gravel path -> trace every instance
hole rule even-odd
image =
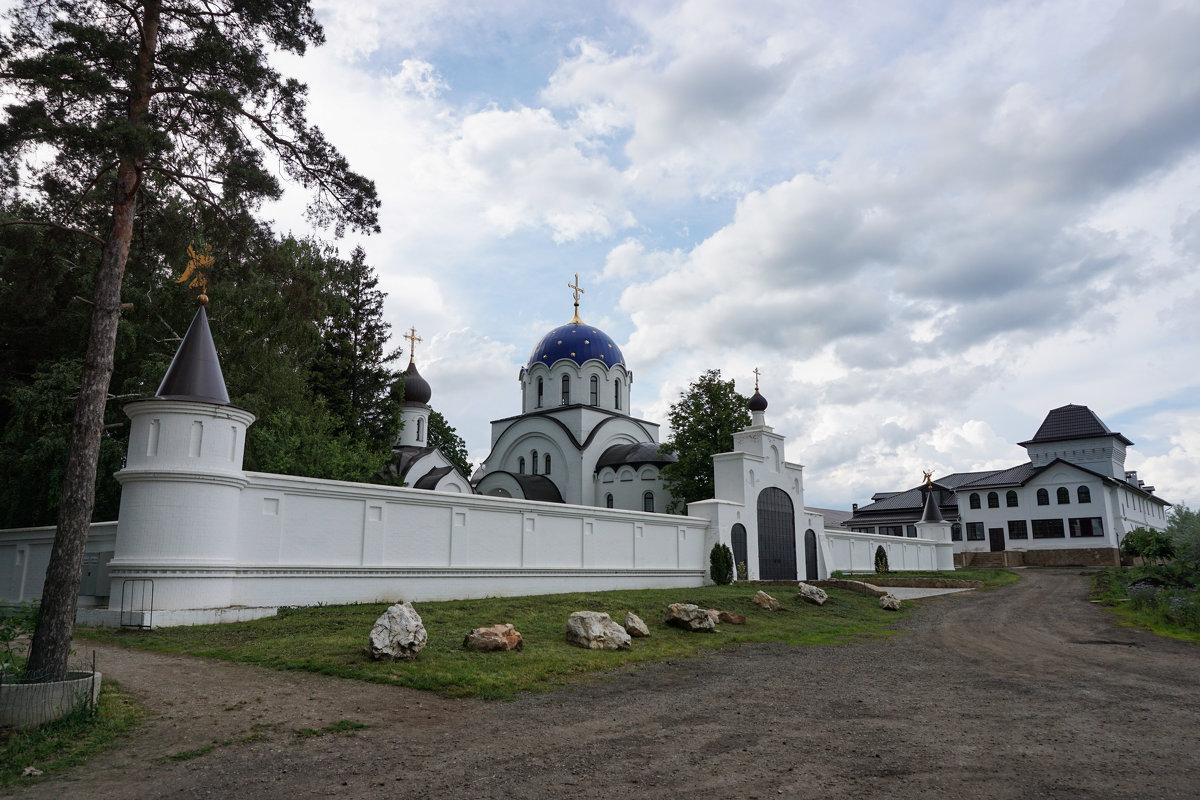
[[[124,745],[67,774],[24,791],[25,796],[69,798],[271,798],[275,797],[530,798],[794,797],[901,798],[1194,798],[1200,796],[1200,647],[1116,627],[1101,610],[1086,602],[1084,580],[1069,571],[1030,571],[1014,587],[928,599],[891,640],[832,647],[748,646],[696,659],[632,668],[572,689],[523,697],[513,703],[458,702],[408,690],[183,657],[99,647],[99,664],[148,707],[148,720]],[[369,725],[355,732],[303,737],[295,729],[318,729],[345,720]],[[232,742],[185,761],[166,757],[215,741]]]

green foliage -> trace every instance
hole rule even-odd
[[[733,555],[728,545],[721,543],[716,543],[710,553],[710,578],[718,585],[727,585],[733,583],[734,571]]]
[[[740,581],[744,581],[748,580],[748,569],[745,561],[741,561],[736,564],[737,580]]]
[[[877,574],[885,574],[889,572],[888,556],[885,548],[881,545],[878,545],[874,555],[874,569]]]
[[[676,456],[677,461],[664,467],[662,471],[665,487],[673,498],[666,509],[670,513],[686,513],[687,503],[713,498],[714,494],[712,455],[732,450],[734,433],[748,426],[751,421],[747,398],[736,392],[733,380],[722,381],[720,371],[713,369],[702,374],[671,408],[667,418],[672,432],[662,449]]]
[[[1200,511],[1190,510],[1184,503],[1172,507],[1168,513],[1166,533],[1174,543],[1177,562],[1181,570],[1196,575],[1200,575]]]
[[[1101,571],[1092,577],[1092,598],[1110,607],[1115,614],[1128,624],[1148,629],[1157,634],[1200,643],[1200,591],[1197,587],[1195,573],[1187,573],[1177,559],[1168,565],[1150,565],[1128,568],[1111,568]]]
[[[472,472],[471,466],[468,456],[465,441],[438,411],[432,409],[428,421],[428,443],[439,448],[461,474],[469,480]]]
[[[18,642],[22,637],[31,636],[36,628],[39,607],[28,603],[23,603],[13,608],[9,609],[0,617],[0,675],[6,680],[10,680],[15,676],[20,677],[22,658],[17,652]]]
[[[1128,532],[1122,540],[1120,547],[1122,555],[1131,558],[1140,557],[1148,561],[1157,563],[1172,558],[1175,554],[1175,547],[1174,540],[1166,533],[1145,528],[1137,528]]]
[[[413,662],[374,661],[365,650],[368,631],[385,609],[382,604],[296,608],[275,617],[241,623],[148,630],[90,629],[80,635],[110,643],[256,664],[277,669],[294,669],[439,692],[443,695],[509,699],[522,691],[544,691],[584,679],[589,673],[613,670],[627,664],[699,656],[715,647],[770,642],[791,646],[841,643],[853,637],[889,635],[894,617],[880,610],[874,597],[831,589],[829,601],[821,609],[791,598],[781,598],[781,612],[766,612],[751,602],[753,591],[737,585],[478,599],[416,604],[428,633],[428,644]],[[645,620],[653,634],[626,651],[592,651],[568,645],[562,632],[571,612],[584,608],[604,612],[621,621],[630,610]],[[692,602],[704,608],[718,608],[749,617],[746,626],[721,625],[715,634],[701,636],[664,625],[662,613],[670,602]],[[497,622],[513,623],[526,642],[521,652],[481,653],[462,648],[463,632]]]
[[[35,728],[0,731],[0,787],[27,786],[41,782],[64,770],[81,764],[89,757],[109,747],[122,735],[134,727],[142,717],[141,711],[128,694],[122,693],[115,682],[105,676],[96,709],[84,706],[62,719]],[[31,765],[42,771],[40,776],[23,777],[22,772]]]

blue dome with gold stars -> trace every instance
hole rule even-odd
[[[568,359],[580,365],[591,359],[597,360],[609,367],[618,364],[626,366],[620,349],[608,335],[596,328],[581,322],[572,322],[552,330],[540,340],[533,350],[527,366],[540,363],[550,366],[560,359]]]

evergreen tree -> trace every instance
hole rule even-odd
[[[702,374],[671,408],[668,417],[672,433],[662,449],[676,456],[678,460],[665,466],[662,471],[665,487],[673,498],[667,509],[669,513],[686,513],[686,504],[714,497],[712,455],[732,450],[734,433],[750,425],[751,417],[747,407],[748,399],[735,390],[733,380],[722,381],[720,371],[713,369]]]
[[[267,168],[267,157],[315,195],[309,213],[316,223],[377,230],[377,201],[373,184],[350,170],[345,160],[305,118],[305,87],[270,67],[269,47],[301,54],[324,37],[306,0],[25,0],[9,14],[10,27],[0,37],[0,91],[16,98],[0,125],[0,185],[31,187],[36,207],[27,217],[0,219],[0,225],[31,225],[72,232],[100,249],[87,260],[94,271],[91,316],[60,497],[58,527],[47,572],[40,616],[28,663],[28,673],[50,681],[66,674],[83,554],[91,514],[122,303],[122,284],[139,214],[148,207],[186,196],[228,219],[249,220],[262,200],[281,195],[279,179]]]
[[[472,472],[464,440],[439,412],[432,410],[429,416],[428,425],[428,441],[431,446],[438,447],[462,475],[469,480]]]
[[[377,288],[378,280],[362,248],[357,247],[348,261],[335,258],[329,259],[328,308],[321,326],[321,348],[312,372],[312,384],[317,394],[324,399],[341,432],[352,433],[387,444],[395,438],[399,428],[398,404],[392,402],[392,388],[400,372],[387,366],[399,358],[400,350],[387,348],[390,326],[383,318],[384,293]]]

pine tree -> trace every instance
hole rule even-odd
[[[321,326],[321,350],[313,369],[312,384],[317,394],[324,399],[341,432],[354,434],[388,445],[399,429],[398,405],[391,401],[392,388],[400,372],[387,366],[399,357],[400,349],[388,349],[390,325],[383,318],[384,293],[377,288],[378,280],[362,248],[357,247],[348,261],[332,258],[329,262],[328,293],[329,308]]]
[[[671,408],[668,417],[672,433],[662,449],[676,456],[678,460],[665,466],[662,471],[665,487],[673,498],[667,509],[671,513],[686,513],[686,504],[714,497],[712,455],[732,450],[734,433],[750,425],[751,419],[747,406],[748,400],[734,389],[734,380],[723,381],[719,370],[709,370],[700,376]]]
[[[281,184],[266,163],[279,163],[290,177],[314,193],[309,216],[319,224],[376,230],[378,202],[373,184],[350,170],[346,161],[305,118],[305,87],[270,67],[269,47],[301,54],[324,37],[306,0],[133,0],[26,0],[9,14],[10,26],[0,37],[0,91],[15,97],[0,127],[0,184],[31,187],[37,194],[32,215],[0,220],[0,225],[32,225],[74,233],[95,245],[91,316],[60,499],[58,527],[46,576],[40,616],[28,664],[29,673],[47,680],[61,679],[66,672],[85,542],[94,501],[95,482],[122,303],[121,289],[138,215],[147,207],[188,196],[224,218],[250,220],[261,201],[281,195]]]

